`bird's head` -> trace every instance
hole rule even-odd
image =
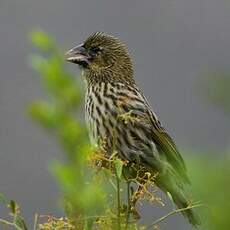
[[[73,63],[78,64],[88,75],[91,81],[102,80],[98,78],[103,78],[103,80],[108,81],[112,80],[113,81],[119,80],[120,81],[133,81],[133,71],[131,59],[127,50],[124,44],[118,39],[114,37],[101,32],[96,32],[87,38],[84,43],[69,50],[66,54],[66,60]]]

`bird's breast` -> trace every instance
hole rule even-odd
[[[155,147],[153,143],[148,143],[147,137],[148,133],[148,128],[141,120],[146,109],[145,100],[140,93],[133,88],[129,88],[122,84],[99,83],[88,88],[86,95],[85,112],[86,122],[88,127],[91,143],[95,145],[102,141],[107,144],[107,151],[110,155],[114,150],[118,152],[118,154],[123,155],[125,159],[130,158],[135,155],[142,154],[144,149],[152,153]]]
[[[117,114],[118,113],[116,104],[117,100],[116,94],[115,90],[111,84],[102,82],[92,86],[87,90],[85,102],[85,114],[86,122],[88,127],[90,138],[92,144],[97,144],[100,139],[109,138],[113,129],[116,124]]]

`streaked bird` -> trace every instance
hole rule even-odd
[[[189,181],[184,161],[172,139],[163,127],[144,96],[138,87],[135,82],[132,61],[126,47],[119,39],[101,32],[96,32],[88,37],[82,45],[73,48],[66,53],[66,58],[68,61],[79,65],[83,71],[83,75],[86,81],[87,88],[85,106],[86,121],[89,128],[90,137],[93,144],[98,143],[99,140],[106,138],[106,151],[109,156],[115,149],[120,158],[132,162],[136,162],[147,169],[151,173],[159,172],[156,181],[157,186],[166,193],[170,193],[173,200],[179,208],[184,208],[188,206],[189,202],[184,193],[184,187]],[[196,226],[200,223],[193,210],[188,209],[182,213],[189,221],[192,225]],[[128,119],[119,119],[120,114],[127,114]]]

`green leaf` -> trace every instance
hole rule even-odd
[[[18,226],[23,230],[27,230],[28,229],[25,222],[23,218],[19,216],[17,216],[15,222],[17,226]]]
[[[46,59],[38,55],[29,55],[28,60],[30,66],[37,71],[39,71],[39,72],[43,69],[46,64],[47,60],[46,62]]]
[[[13,215],[14,213],[14,215],[17,214],[17,205],[15,201],[14,200],[10,200],[9,207]]]
[[[61,116],[61,115],[56,109],[54,105],[44,102],[40,101],[33,104],[29,107],[29,113],[32,117],[43,125],[48,128],[54,128],[58,122]]]
[[[44,50],[48,50],[52,48],[53,46],[53,42],[46,33],[39,29],[37,30],[35,30],[31,32],[29,36],[32,43],[39,48]]]
[[[120,159],[116,159],[114,163],[115,165],[116,174],[119,179],[121,179],[122,171],[123,167],[123,163]]]

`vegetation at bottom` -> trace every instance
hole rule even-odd
[[[141,225],[137,222],[141,217],[137,205],[145,200],[153,204],[158,204],[164,206],[164,202],[157,196],[154,181],[157,175],[151,175],[143,168],[135,169],[136,173],[131,177],[126,177],[126,171],[136,166],[120,160],[115,151],[109,159],[104,152],[103,145],[106,140],[101,140],[101,145],[97,148],[90,146],[85,125],[81,114],[83,98],[82,82],[65,69],[62,51],[58,50],[54,40],[39,29],[31,33],[30,37],[33,45],[38,48],[40,54],[32,55],[29,58],[31,66],[40,76],[47,95],[46,99],[34,102],[29,108],[29,113],[34,120],[50,133],[50,137],[56,139],[65,157],[64,162],[54,161],[51,165],[51,171],[55,177],[62,195],[60,198],[66,217],[56,217],[44,214],[35,214],[33,230],[83,230],[98,229],[105,230],[116,229],[121,230],[125,229],[129,230],[160,229],[160,224],[168,218],[184,210],[176,209],[155,220],[149,225]],[[215,229],[226,230],[230,225],[229,221],[230,199],[230,186],[229,182],[230,174],[230,157],[229,153],[221,157],[217,154],[212,156],[205,154],[201,157],[192,157],[188,159],[194,187],[193,192],[205,203],[205,207],[200,210],[203,223],[202,229]],[[22,217],[20,207],[15,201],[7,199],[1,194],[0,202],[9,209],[9,219],[0,219],[0,226],[11,227],[18,230],[24,230],[29,229],[30,224]],[[200,205],[192,204],[185,209],[195,208]],[[128,119],[125,114],[121,119]]]

